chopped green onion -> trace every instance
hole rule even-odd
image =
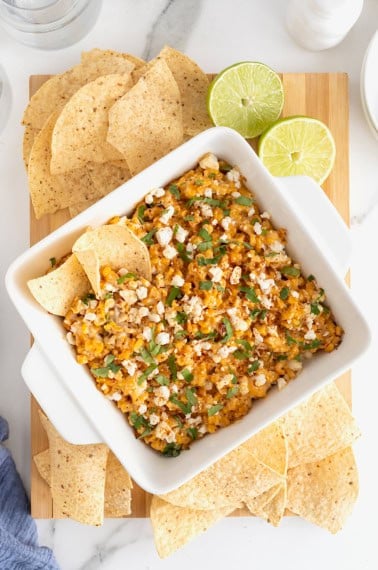
[[[169,380],[165,375],[159,374],[155,379],[160,385],[164,385],[165,386],[169,385]]]
[[[183,218],[185,222],[186,221],[194,221],[194,216],[192,215],[188,215]]]
[[[199,231],[199,235],[205,242],[213,240],[211,235],[203,226]]]
[[[173,184],[171,184],[168,189],[169,191],[176,199],[180,200],[181,196],[180,191],[177,185]]]
[[[119,284],[123,284],[127,279],[136,279],[137,277],[137,275],[135,273],[129,272],[124,275],[123,275],[117,279],[117,283]]]
[[[158,366],[156,363],[152,363],[154,364],[150,364],[146,369],[139,377],[137,381],[138,385],[141,385],[148,377]]]
[[[172,286],[169,291],[166,299],[166,303],[168,306],[172,306],[172,302],[177,298],[182,296],[182,293],[180,288],[176,286]]]
[[[247,372],[250,374],[258,370],[260,366],[260,361],[258,360],[256,360],[248,367]]]
[[[175,380],[177,379],[177,366],[175,357],[172,353],[168,358],[168,362],[167,360],[168,365],[171,375],[172,379]]]
[[[147,245],[152,245],[153,243],[153,238],[156,232],[157,232],[157,228],[155,228],[153,229],[142,237],[141,240],[142,241]]]
[[[319,304],[315,303],[311,303],[311,313],[317,315],[319,315],[321,312],[319,306]]]
[[[245,293],[247,299],[255,303],[257,303],[260,301],[259,300],[253,287],[240,286],[239,289],[241,291]]]
[[[192,440],[196,440],[198,437],[198,431],[196,427],[192,427],[187,429],[187,433],[191,438]]]
[[[192,407],[197,405],[198,401],[194,391],[194,388],[186,388],[185,391],[185,395],[188,401],[188,402],[191,406]]]
[[[176,457],[180,455],[181,451],[181,445],[174,443],[170,443],[165,446],[165,447],[162,453],[164,456],[169,457]]]
[[[235,203],[236,203],[243,206],[253,206],[251,205],[255,202],[254,201],[253,199],[243,195],[241,195],[235,199]]]
[[[182,370],[181,373],[183,377],[186,382],[191,382],[193,379],[193,373],[191,372],[186,368]]]
[[[187,253],[185,245],[182,243],[178,243],[176,246],[179,256],[185,263],[188,263],[193,260],[189,257],[188,253]]]
[[[89,293],[86,295],[81,299],[84,304],[87,305],[89,304],[89,300],[96,300],[96,296],[93,293]]]
[[[188,315],[184,312],[178,312],[175,318],[178,324],[182,324],[188,321]]]
[[[146,205],[140,205],[137,210],[137,215],[138,219],[141,224],[145,221],[144,216],[145,211],[146,209]]]
[[[239,388],[238,386],[234,386],[230,388],[229,388],[226,395],[226,398],[229,399],[238,394],[239,390]]]
[[[226,331],[224,336],[221,341],[223,343],[227,342],[233,335],[233,329],[230,320],[226,317],[225,317],[221,319]]]
[[[155,364],[155,362],[150,353],[146,348],[142,347],[142,348],[139,354],[141,354],[140,355],[144,361],[145,362],[149,364]]]

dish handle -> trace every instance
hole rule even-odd
[[[73,444],[88,444],[101,443],[102,441],[97,432],[91,424],[82,413],[73,399],[56,376],[40,349],[37,343],[34,343],[27,355],[22,366],[21,373],[27,386],[38,402],[41,407],[61,436],[67,441]]]

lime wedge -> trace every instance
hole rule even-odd
[[[336,152],[334,139],[328,127],[319,120],[307,117],[299,117],[293,116],[278,121],[265,132],[259,140],[258,153],[264,164],[274,176],[308,175],[320,184],[328,177],[334,164]]]
[[[282,110],[284,99],[282,82],[277,74],[266,65],[256,62],[241,62],[228,67],[215,77],[209,88],[207,102],[210,118],[216,126],[226,126],[234,129],[247,138],[252,138],[259,135],[278,119]]]

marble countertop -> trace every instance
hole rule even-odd
[[[366,0],[361,18],[344,41],[338,46],[328,51],[313,53],[298,47],[287,33],[284,23],[287,2],[283,0],[150,0],[105,0],[99,20],[89,35],[76,45],[56,52],[41,52],[17,44],[0,31],[0,61],[7,73],[12,87],[13,103],[7,127],[0,135],[0,162],[2,207],[0,211],[1,240],[0,245],[0,343],[1,363],[0,390],[0,413],[9,420],[11,431],[10,447],[25,484],[29,488],[30,440],[29,423],[29,395],[20,375],[21,363],[28,349],[29,334],[8,300],[4,287],[3,276],[8,264],[28,246],[29,201],[21,155],[22,133],[20,119],[28,97],[28,78],[30,74],[54,73],[76,63],[82,50],[98,47],[127,51],[145,58],[153,57],[165,43],[182,50],[192,57],[208,72],[219,70],[238,60],[261,60],[279,71],[345,71],[350,76],[351,190],[352,237],[354,249],[352,264],[352,293],[370,320],[374,333],[378,331],[378,309],[376,247],[378,236],[378,146],[365,121],[360,101],[359,78],[364,53],[378,22],[378,0]],[[206,563],[208,569],[225,570],[240,565],[266,569],[297,570],[339,569],[346,570],[372,570],[378,567],[376,512],[378,505],[378,487],[372,470],[377,447],[378,417],[376,410],[378,387],[373,347],[353,368],[354,412],[363,433],[355,448],[360,471],[361,496],[343,531],[334,536],[300,519],[285,519],[278,530],[257,519],[249,518],[223,520],[215,527],[166,561],[160,561],[154,549],[149,520],[107,520],[102,528],[88,528],[71,521],[38,521],[41,543],[52,547],[63,570],[116,570],[126,567],[134,570],[177,569],[186,570]]]

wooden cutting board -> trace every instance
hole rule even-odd
[[[325,192],[334,204],[345,221],[349,224],[349,114],[348,77],[345,73],[299,74],[290,73],[281,75],[284,84],[285,100],[283,116],[296,115],[307,115],[322,120],[330,127],[336,142],[337,153],[335,167],[323,187]],[[49,488],[39,475],[33,461],[31,461],[31,513],[34,518],[57,518],[60,514],[55,511]],[[34,216],[32,207],[30,209],[30,244],[34,244],[53,231],[69,219],[68,210],[63,210],[53,215],[48,215],[37,221]],[[32,456],[48,448],[48,441],[39,419],[37,402],[31,397],[31,452]],[[132,510],[132,517],[148,517],[150,497],[141,489],[134,484]],[[337,384],[347,401],[351,405],[351,393],[350,372],[337,379]],[[49,77],[48,75],[30,77],[30,97]],[[233,516],[246,516],[246,511],[236,511]]]

